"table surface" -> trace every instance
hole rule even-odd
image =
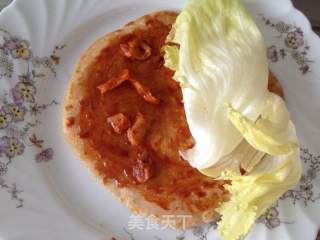
[[[292,0],[293,3],[295,7],[301,11],[307,16],[310,21],[314,31],[320,36],[320,0]],[[0,0],[0,11],[9,4],[14,0]],[[317,237],[316,240],[320,240],[320,229]]]
[[[301,11],[307,16],[310,21],[314,31],[320,36],[320,1],[318,0],[292,0],[293,3],[295,7]]]

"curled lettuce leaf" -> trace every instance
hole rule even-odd
[[[297,149],[287,154],[275,157],[267,155],[254,171],[247,175],[242,175],[233,171],[227,170],[222,174],[222,178],[227,179],[232,181],[232,184],[225,186],[230,193],[230,200],[222,204],[222,205],[217,211],[223,216],[218,224],[218,230],[223,239],[228,240],[235,240],[240,239],[247,234],[257,218],[265,212],[284,192],[293,187],[299,181],[301,174],[301,162],[299,158],[299,152]]]
[[[177,18],[167,41],[173,43],[165,47],[165,65],[175,71],[174,78],[181,84],[186,117],[192,134],[196,141],[195,147],[182,153],[191,165],[199,169],[207,168],[219,163],[222,158],[230,154],[243,139],[242,136],[228,119],[224,103],[227,102],[243,113],[249,119],[255,121],[260,114],[267,94],[267,87],[268,71],[265,45],[261,33],[253,20],[238,0],[190,0],[185,8]]]
[[[227,106],[229,119],[244,137],[246,143],[251,145],[252,149],[243,143],[236,148],[232,155],[232,164],[228,165],[226,161],[224,168],[219,169],[223,173],[218,177],[222,179],[231,180],[231,185],[225,185],[231,196],[229,201],[222,204],[218,212],[222,214],[222,218],[218,225],[218,229],[224,240],[236,240],[246,235],[257,218],[286,191],[291,188],[299,181],[301,174],[301,162],[299,157],[298,142],[293,124],[290,120],[289,115],[283,100],[273,93],[269,93],[260,117],[255,122],[249,119],[229,105]],[[215,166],[201,171],[206,175],[213,176],[217,174]],[[243,167],[246,171],[245,175],[240,174],[239,170],[234,167],[235,165]],[[255,150],[256,154],[265,153],[265,155],[254,155],[262,158],[251,157]],[[243,157],[239,157],[239,153],[244,152]]]
[[[249,171],[244,175],[238,174],[240,173],[227,167],[221,178],[233,181],[231,185],[226,186],[230,193],[231,197],[229,202],[223,203],[221,207],[218,211],[222,214],[222,218],[218,225],[218,229],[220,233],[225,239],[232,240],[238,239],[246,235],[257,218],[274,202],[286,191],[291,188],[299,181],[301,174],[301,162],[300,162],[297,139],[294,126],[290,120],[289,115],[283,100],[273,93],[269,93],[260,117],[257,121],[253,122],[239,112],[228,105],[228,117],[250,145],[259,151],[267,153],[260,163]]]
[[[241,113],[233,108],[230,104],[227,104],[228,118],[238,130],[245,139],[228,155],[220,159],[218,163],[209,168],[199,170],[203,173],[208,176],[217,178],[223,170],[227,168],[231,170],[239,172],[240,167],[247,172],[251,172],[254,167],[261,161],[265,154],[268,154],[274,156],[287,154],[298,147],[297,139],[295,133],[294,125],[289,120],[289,114],[283,100],[278,96],[270,92],[267,97],[260,116],[257,121],[252,121]]]
[[[226,169],[234,171],[232,172],[240,173],[240,169],[244,169],[247,173],[252,171],[256,165],[258,165],[263,158],[266,154],[258,150],[253,147],[244,139],[236,148],[232,153],[222,158],[218,163],[213,166],[209,168],[198,170],[205,175],[214,178],[221,178],[220,175]]]
[[[274,156],[288,153],[298,146],[293,125],[289,120],[289,115],[284,102],[280,97],[270,92],[266,101],[265,106],[261,114],[261,117],[255,122],[249,119],[236,110],[232,108],[232,106],[228,105],[228,117],[234,125],[241,133],[244,138],[256,149]]]

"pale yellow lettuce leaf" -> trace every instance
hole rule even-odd
[[[286,154],[288,153],[298,146],[298,145],[293,124],[289,120],[289,114],[283,100],[278,96],[270,92],[265,104],[265,108],[263,110],[259,119],[255,122],[249,119],[236,110],[229,104],[228,107],[228,116],[230,120],[248,142],[256,149],[274,156]]]
[[[275,157],[273,156],[268,156],[258,165],[257,169],[249,174],[244,176],[236,172],[228,170],[223,173],[222,178],[227,179],[232,181],[232,184],[225,186],[230,193],[230,200],[222,204],[222,205],[217,211],[223,216],[218,224],[218,231],[224,240],[239,240],[247,234],[257,218],[265,212],[284,192],[293,187],[294,187],[299,180],[301,175],[301,163],[298,150],[296,149],[288,154]]]
[[[260,162],[265,155],[265,153],[257,150],[253,147],[244,139],[236,148],[232,153],[222,158],[218,163],[213,166],[209,168],[203,169],[199,169],[200,172],[207,176],[214,178],[220,178],[221,173],[226,169],[231,170],[235,172],[240,173],[240,167],[247,172],[251,172],[254,167]]]
[[[296,185],[300,178],[301,174],[301,162],[299,157],[298,142],[293,124],[290,120],[288,111],[282,99],[270,92],[260,117],[255,123],[228,105],[228,117],[244,137],[246,141],[256,149],[262,152],[268,153],[259,164],[243,175],[236,171],[226,168],[225,172],[220,176],[223,179],[231,180],[231,185],[226,186],[230,193],[230,201],[223,203],[218,211],[222,214],[222,218],[218,225],[218,229],[224,240],[236,240],[246,235],[257,218],[285,192]]]
[[[167,41],[180,45],[178,47],[171,44],[165,47],[165,65],[175,71],[174,78],[181,84],[185,111],[190,130],[196,142],[194,147],[182,153],[192,166],[201,169],[221,164],[220,160],[231,153],[243,140],[242,136],[228,119],[224,103],[228,102],[250,119],[255,121],[261,112],[268,92],[267,88],[268,70],[265,45],[261,33],[253,20],[238,0],[189,0],[186,7],[178,16],[168,37]]]

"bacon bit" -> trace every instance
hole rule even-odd
[[[147,125],[147,121],[143,115],[139,112],[138,113],[132,127],[127,130],[127,136],[130,143],[134,146],[138,146],[142,141],[144,137],[147,130],[146,123]]]
[[[129,81],[137,91],[139,95],[143,97],[143,99],[150,103],[155,104],[159,104],[159,99],[158,99],[152,95],[151,91],[145,86],[141,84],[141,83],[134,79],[130,78],[130,74],[128,69],[124,69],[119,76],[115,77],[114,77],[103,83],[97,86],[97,87],[102,95],[103,94],[110,90],[111,90],[117,87],[127,80],[129,80]]]
[[[151,158],[150,158],[148,153],[146,150],[142,150],[144,151],[138,153],[136,159],[137,161],[132,170],[132,174],[135,179],[140,183],[144,183],[149,180],[149,179],[155,175],[155,167],[153,163]]]
[[[129,80],[130,82],[135,88],[140,96],[142,96],[144,100],[148,102],[156,105],[160,103],[159,99],[158,99],[152,95],[151,91],[145,86],[141,84],[141,83],[134,79],[130,78]]]
[[[121,113],[117,113],[119,114],[116,114],[107,118],[107,122],[111,125],[113,129],[116,133],[121,134],[125,132],[130,126],[130,122],[128,118],[123,114]]]
[[[129,70],[128,69],[124,69],[119,76],[114,77],[99,85],[97,87],[101,93],[102,94],[106,93],[106,92],[115,88],[119,86],[124,82],[130,78],[129,74]]]
[[[120,44],[120,47],[121,51],[125,57],[141,61],[145,60],[151,56],[152,50],[150,46],[148,44],[141,40],[137,39],[134,39],[124,44]]]

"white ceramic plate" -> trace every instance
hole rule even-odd
[[[89,174],[72,153],[61,132],[61,110],[66,86],[76,60],[84,49],[98,37],[118,28],[127,22],[152,11],[167,9],[181,9],[184,0],[102,0],[54,0],[17,0],[1,12],[0,17],[0,186],[0,239],[9,240],[51,240],[55,239],[66,240],[165,239],[189,240],[194,239],[218,239],[214,223],[186,231],[162,230],[153,229],[147,230],[145,221],[137,216],[131,216],[129,211],[119,203]],[[297,128],[302,148],[301,154],[304,165],[304,175],[296,189],[288,192],[260,219],[247,239],[314,240],[320,221],[320,77],[320,40],[312,31],[306,18],[294,8],[289,0],[245,1],[245,5],[255,18],[265,37],[271,69],[280,80],[285,90],[286,100]]]

